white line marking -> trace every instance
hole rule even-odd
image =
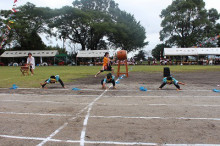
[[[144,145],[161,146],[220,146],[220,144],[163,144],[153,143],[137,142],[124,142],[108,141],[85,141],[85,144],[101,144],[118,145]],[[5,138],[17,139],[26,140],[33,140],[42,141],[46,139],[47,138],[31,137],[14,136],[6,135],[0,135],[0,137]],[[65,143],[80,143],[80,141],[68,140],[51,139],[47,140],[50,142]]]
[[[10,112],[0,112],[0,114],[4,114],[15,115],[23,115],[38,116],[52,116],[65,117],[69,117],[74,115],[62,114],[50,114],[36,113],[24,113]]]
[[[68,122],[65,122],[63,125],[56,130],[43,141],[39,144],[36,146],[42,146],[46,143],[52,139],[52,137],[53,137],[57,134],[68,125]],[[86,106],[86,107],[82,109],[79,113],[76,114],[76,116],[71,118],[70,120],[74,120],[75,119],[89,107],[89,105]]]
[[[90,111],[91,111],[93,106],[95,102],[101,98],[107,91],[107,88],[104,92],[91,103],[90,102],[86,117],[85,118],[83,124],[83,128],[81,132],[80,143],[81,146],[84,146],[85,142],[85,137],[86,129],[88,122],[88,120],[90,115]]]
[[[41,90],[52,91],[50,90],[54,91],[52,90],[59,91],[72,91],[72,89],[49,89],[33,88],[19,88],[15,90]],[[122,89],[120,90],[109,90],[109,92],[132,92],[137,91],[135,92],[140,92],[138,88],[135,90]],[[204,92],[212,92],[212,89],[208,90],[203,90],[200,89],[196,90],[182,90],[177,92],[193,92],[197,91]],[[169,90],[163,89],[165,90],[160,90],[154,89],[156,90],[148,90],[148,92],[152,92],[156,91],[158,92],[162,92],[177,91],[175,90]],[[91,91],[98,92],[98,91],[102,92],[104,90],[90,89],[82,89],[79,91]],[[10,88],[8,88],[0,88],[0,90],[6,90]]]
[[[220,105],[203,105],[197,104],[199,105],[194,104],[196,105],[180,104],[146,104],[148,103],[144,104],[145,103],[139,104],[120,104],[114,103],[110,104],[102,103],[93,103],[97,105],[110,106],[143,106],[141,105],[146,106],[185,106],[200,107],[220,107]],[[81,105],[89,105],[89,103],[79,103],[73,102],[67,101],[69,102],[53,101],[35,101],[13,100],[0,100],[0,102],[14,102],[29,103],[44,103],[59,104],[66,104]]]
[[[90,104],[88,109],[87,114],[84,120],[83,127],[82,132],[81,130],[80,142],[80,146],[84,146],[85,144],[85,138],[86,132],[88,121],[90,114],[90,110],[91,112],[92,108],[96,101],[98,101],[100,98],[101,100],[101,98],[108,90],[109,89],[113,86],[112,85],[107,89],[98,97]],[[116,82],[120,80],[119,77],[116,81]]]
[[[175,96],[152,96],[148,95],[150,96],[104,96],[102,97],[109,98],[201,98],[205,97],[212,98],[220,98],[220,96],[177,96],[179,95]]]
[[[14,102],[29,103],[45,103],[60,104],[66,104],[81,105],[87,105],[90,103],[79,103],[67,101],[66,102],[56,101],[31,101],[17,100],[0,100],[0,102]]]
[[[89,116],[92,118],[99,118],[114,119],[118,118],[125,119],[141,119],[150,120],[157,119],[168,120],[172,119],[181,120],[205,120],[216,121],[220,121],[220,118],[197,118],[181,117],[135,117],[119,116]]]
[[[10,95],[17,96],[50,96],[48,97],[52,96],[56,96],[54,95],[58,96],[62,96],[65,97],[69,96],[74,97],[91,97],[95,96],[96,97],[100,95],[78,95],[74,94],[76,95],[66,94],[44,94],[46,95],[42,94],[25,94],[27,93],[23,94],[9,94],[5,93],[1,94],[0,92],[0,96],[6,96]]]

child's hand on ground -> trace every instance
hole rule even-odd
[[[181,91],[183,89],[177,89],[177,91]]]
[[[159,88],[159,90],[162,90],[162,88]]]
[[[115,85],[113,88],[114,89],[116,89]]]

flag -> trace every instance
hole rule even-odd
[[[12,8],[12,11],[15,13],[18,11],[14,8]]]
[[[18,2],[16,1],[18,0],[14,0],[14,3]]]
[[[8,30],[11,30],[10,26],[8,24],[7,26]]]

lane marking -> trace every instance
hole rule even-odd
[[[95,103],[96,105],[107,106],[184,106],[201,107],[220,107],[220,105],[212,105],[204,104],[206,105],[194,104],[196,105],[188,104],[146,104],[148,103],[144,104],[145,103],[139,104],[120,104],[114,103],[110,104],[102,103]],[[71,101],[66,102],[58,101],[35,101],[13,100],[0,100],[0,102],[13,102],[30,103],[43,103],[60,104],[65,104],[82,105],[89,105],[89,103],[77,103],[73,101],[69,102]]]
[[[85,144],[101,144],[118,145],[145,145],[150,146],[148,145],[155,146],[220,146],[220,144],[162,144],[154,143],[138,142],[125,142],[109,141],[85,141]],[[42,141],[46,139],[47,138],[31,137],[14,136],[6,135],[0,135],[0,137],[5,138],[13,139],[30,140]],[[47,140],[50,142],[63,143],[80,143],[80,141],[72,140],[66,140],[52,139]]]
[[[220,96],[149,96],[151,95],[147,96],[106,96],[108,95],[102,97],[109,98],[121,98],[119,97],[124,98],[201,98],[205,97],[214,98],[220,98]]]
[[[45,103],[60,104],[66,104],[81,105],[87,105],[90,103],[77,103],[73,101],[69,102],[71,101],[61,102],[63,101],[31,101],[17,100],[0,100],[0,102],[14,102],[29,103]]]
[[[51,114],[37,113],[24,113],[10,112],[0,112],[0,114],[16,115],[23,115],[38,116],[52,116],[65,117],[69,117],[74,115],[64,114]]]
[[[80,146],[84,146],[85,144],[85,139],[87,126],[90,115],[90,113],[94,104],[95,104],[95,102],[102,98],[102,97],[108,90],[109,89],[114,85],[109,85],[111,86],[107,89],[98,97],[90,104],[88,109],[87,114],[85,117],[83,124],[83,128],[81,132],[80,141]],[[115,82],[119,81],[120,79],[119,77]]]
[[[136,117],[120,116],[89,116],[92,118],[100,118],[111,119],[115,119],[119,118],[124,119],[139,119],[152,120],[156,119],[167,120],[173,119],[178,120],[205,120],[216,121],[220,121],[220,118],[197,118],[181,117]]]
[[[15,94],[11,93],[13,94],[4,93],[0,93],[0,96],[6,96],[10,95],[17,96],[23,96],[21,97],[25,96],[29,96],[27,97],[32,96],[50,96],[48,97],[53,96],[59,96],[66,97],[64,96],[78,97],[91,97],[95,96],[96,97],[100,95],[78,95],[64,94],[45,94],[47,95],[39,94],[26,94],[28,93],[22,94]]]

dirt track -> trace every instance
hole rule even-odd
[[[162,80],[162,74],[154,73],[130,73],[130,77],[120,80],[120,84],[117,85],[117,90],[110,89],[102,95],[104,91],[100,89],[100,80],[104,77],[93,78],[93,77],[82,79],[72,83],[67,84],[68,90],[60,90],[60,85],[58,84],[52,86],[48,86],[48,90],[37,89],[17,90],[0,89],[0,145],[36,145],[47,139],[45,145],[80,145],[80,140],[82,129],[86,127],[84,141],[84,145],[130,145],[134,144],[139,145],[184,144],[220,144],[220,94],[210,91],[219,84],[220,72],[203,72],[201,73],[180,73],[172,75],[179,81],[185,82],[188,86],[181,86],[183,91],[179,92],[175,90],[175,85],[167,86],[161,91],[157,90]],[[47,138],[55,131],[64,124],[63,128],[48,140]],[[138,90],[140,86],[147,87],[148,92],[142,92]],[[82,89],[81,91],[72,91],[73,86]],[[89,117],[87,123],[83,125],[89,111]],[[91,111],[88,110],[90,103]]]

